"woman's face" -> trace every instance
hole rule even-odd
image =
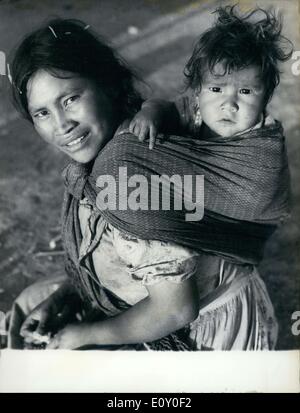
[[[35,129],[44,140],[68,155],[77,162],[86,163],[94,159],[98,153],[112,137],[117,126],[113,115],[113,109],[111,100],[91,81],[68,72],[60,71],[62,78],[56,77],[44,70],[39,70],[28,80],[27,89],[28,109],[33,121]]]

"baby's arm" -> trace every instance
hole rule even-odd
[[[135,116],[130,123],[129,127],[129,131],[137,136],[141,142],[146,138],[149,138],[149,148],[153,149],[156,137],[158,133],[174,133],[179,126],[180,117],[175,103],[160,99],[149,99],[143,103],[140,111]]]

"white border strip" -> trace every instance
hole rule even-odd
[[[271,352],[201,352],[189,353],[167,352],[121,352],[88,351],[84,352],[56,350],[36,351],[2,350],[0,357],[0,392],[136,392],[152,392],[156,393],[169,392],[248,392],[295,393],[300,391],[299,382],[299,351]]]

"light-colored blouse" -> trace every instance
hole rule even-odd
[[[240,265],[229,262],[220,257],[210,254],[197,252],[174,243],[139,239],[118,230],[101,217],[95,230],[93,221],[94,217],[92,206],[85,200],[80,201],[79,218],[83,238],[80,250],[79,262],[83,264],[86,257],[91,254],[96,275],[99,279],[102,285],[128,304],[133,305],[148,296],[146,285],[158,284],[162,279],[172,283],[180,283],[192,276],[196,278],[200,308],[198,316],[189,326],[189,335],[196,349],[233,350],[254,350],[273,349],[276,343],[277,335],[277,324],[272,305],[265,286],[256,269],[251,265]]]

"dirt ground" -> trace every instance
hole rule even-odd
[[[18,117],[10,102],[7,89],[8,81],[2,66],[0,85],[0,306],[0,311],[8,311],[14,299],[25,287],[46,276],[60,274],[63,267],[63,257],[59,240],[60,209],[63,190],[60,173],[66,161],[65,157],[42,142],[29,124]],[[80,18],[107,37],[150,84],[154,94],[172,98],[181,87],[183,66],[192,49],[194,38],[209,25],[213,18],[211,12],[220,1],[190,1],[168,0],[163,2],[156,0],[131,1],[110,0],[98,2],[91,0],[71,1],[45,0],[40,3],[28,0],[13,0],[0,2],[0,49],[7,57],[13,46],[21,40],[22,36],[51,15]],[[292,74],[292,60],[284,64],[281,84],[270,106],[270,112],[283,123],[286,135],[292,182],[293,205],[290,219],[279,228],[267,244],[260,271],[271,295],[280,325],[278,349],[299,349],[299,336],[294,336],[291,331],[293,313],[300,310],[300,273],[299,250],[300,229],[299,225],[300,199],[299,185],[300,175],[300,76]],[[281,8],[284,15],[285,34],[293,41],[296,50],[300,50],[299,30],[300,14],[297,0],[275,1],[264,0],[256,1],[240,1],[241,8],[251,7],[257,3],[263,7],[270,5]]]

